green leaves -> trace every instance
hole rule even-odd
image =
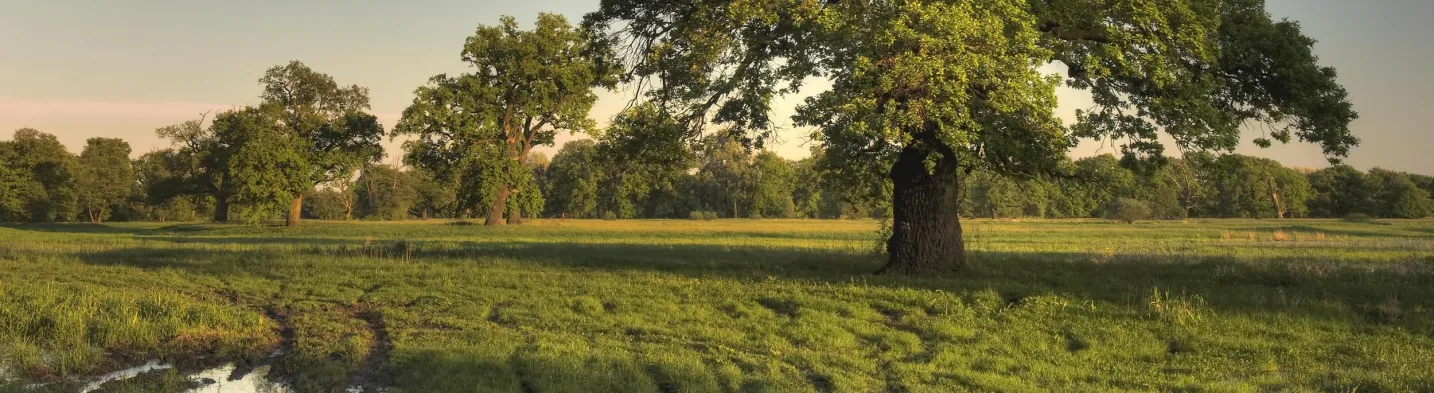
[[[217,137],[233,149],[226,163],[225,181],[236,202],[244,207],[241,218],[248,223],[257,223],[262,220],[276,215],[304,190],[313,187],[309,175],[312,165],[309,153],[311,142],[300,138],[282,127],[278,119],[279,113],[273,109],[249,108],[221,113],[216,117],[212,126]]]
[[[405,144],[407,162],[458,183],[460,211],[481,205],[504,204],[509,191],[540,193],[539,187],[532,184],[523,160],[534,146],[551,145],[558,131],[576,133],[596,131],[596,123],[587,115],[597,98],[592,89],[598,86],[613,86],[616,82],[616,62],[606,48],[594,44],[585,30],[575,29],[560,15],[540,14],[533,30],[520,30],[515,18],[505,16],[498,26],[481,26],[465,42],[461,58],[473,67],[473,72],[453,77],[438,75],[415,91],[415,98],[394,130],[394,134],[415,137]],[[519,197],[524,201],[508,207],[510,211],[524,204],[529,212],[542,200],[539,195]]]
[[[709,119],[760,139],[770,131],[770,97],[813,76],[828,79],[834,86],[798,107],[797,123],[817,127],[831,159],[864,173],[880,173],[904,146],[928,145],[942,156],[955,156],[965,168],[988,168],[1016,176],[1052,171],[1076,138],[1120,140],[1126,163],[1163,161],[1159,133],[1169,134],[1182,150],[1231,150],[1240,143],[1244,124],[1265,124],[1266,136],[1256,141],[1261,145],[1298,140],[1320,144],[1332,160],[1345,156],[1357,142],[1347,127],[1356,117],[1332,69],[1321,67],[1296,23],[1271,20],[1261,0],[1040,0],[892,2],[828,2],[785,0],[722,2],[608,0],[583,23],[602,33],[601,42],[618,47],[628,66],[627,80],[649,88],[647,98],[697,124]],[[1056,83],[1091,92],[1097,107],[1085,112],[1069,133],[1053,115]],[[1067,76],[1042,75],[1037,70],[1054,61],[1066,66]]]
[[[107,218],[111,208],[125,201],[133,189],[135,177],[129,156],[131,149],[127,142],[116,138],[90,138],[78,161],[78,174],[76,183],[78,194],[78,201],[81,208],[85,209],[91,222],[100,222]]]
[[[370,107],[368,89],[357,85],[341,87],[328,75],[317,72],[298,61],[292,61],[286,65],[270,68],[259,81],[264,86],[262,106],[274,106],[280,122],[291,136],[303,141],[308,148],[303,159],[308,165],[303,176],[311,183],[292,190],[297,196],[319,184],[335,181],[348,181],[358,169],[383,157],[380,141],[385,132],[374,116],[363,111]]]

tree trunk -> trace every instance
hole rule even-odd
[[[524,223],[521,213],[520,209],[514,209],[510,210],[507,220],[507,224],[512,225],[518,225]]]
[[[485,226],[499,226],[504,224],[503,212],[504,212],[509,192],[507,185],[500,185],[498,193],[489,209],[485,222]]]
[[[931,148],[914,144],[903,149],[889,175],[893,183],[893,199],[892,234],[887,244],[888,262],[878,273],[893,273],[916,274],[959,270],[965,265],[966,258],[959,218],[959,195],[958,168],[953,156],[939,157],[936,167],[928,171],[925,161],[927,157],[935,153]]]
[[[228,221],[229,201],[229,196],[216,196],[215,201],[215,207],[213,219],[214,222],[224,223]]]
[[[1278,189],[1276,184],[1272,179],[1269,183],[1270,196],[1273,202],[1277,219],[1285,219],[1284,210],[1282,206],[1279,198]]]
[[[292,201],[286,220],[286,226],[291,227],[297,226],[299,224],[301,217],[303,196],[299,193]]]

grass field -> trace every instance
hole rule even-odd
[[[874,221],[568,221],[495,228],[442,222],[306,223],[298,229],[188,224],[34,225],[0,227],[0,375],[0,392],[76,392],[90,377],[157,359],[177,366],[104,386],[108,392],[179,392],[191,386],[184,374],[231,362],[244,369],[265,365],[300,392],[340,392],[352,386],[391,392],[1044,392],[1176,391],[1181,392],[1434,392],[1434,221],[1396,221],[1380,224],[1303,220],[1157,222],[1132,225],[1095,221],[965,222],[974,262],[964,272],[928,277],[873,276],[882,259],[874,254]]]

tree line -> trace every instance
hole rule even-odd
[[[0,221],[16,222],[195,221],[224,219],[227,208],[247,223],[286,217],[292,200],[300,199],[300,217],[330,220],[391,220],[488,217],[482,204],[463,204],[459,185],[420,167],[381,164],[376,160],[361,161],[346,169],[331,169],[319,187],[298,183],[298,199],[279,193],[255,204],[251,191],[225,192],[224,180],[239,184],[273,184],[287,179],[242,179],[249,176],[293,176],[280,170],[255,170],[244,164],[217,176],[204,166],[217,158],[200,158],[184,148],[158,150],[130,160],[131,146],[119,138],[91,138],[77,156],[51,135],[25,127],[0,144]],[[511,202],[531,217],[595,219],[658,218],[803,218],[826,219],[886,218],[891,209],[880,187],[861,188],[841,179],[819,146],[809,157],[791,161],[767,150],[751,152],[739,140],[718,132],[691,144],[682,143],[652,107],[638,107],[622,112],[599,137],[568,142],[552,157],[531,151],[524,163],[526,183],[538,191]],[[1020,179],[993,172],[971,173],[961,184],[959,214],[963,217],[1002,218],[1339,218],[1356,215],[1386,218],[1434,217],[1434,176],[1375,168],[1364,172],[1343,164],[1316,170],[1288,167],[1269,159],[1249,156],[1193,154],[1148,171],[1134,170],[1108,154],[1062,161],[1057,175]],[[197,121],[161,129],[161,134],[195,136]],[[229,127],[220,122],[205,133]]]

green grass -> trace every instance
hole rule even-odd
[[[960,273],[915,277],[871,275],[880,265],[873,222],[752,220],[566,220],[499,228],[441,222],[355,223],[307,222],[299,228],[183,224],[33,225],[0,227],[0,367],[21,379],[0,384],[1,391],[72,391],[78,378],[162,358],[190,371],[231,361],[256,362],[280,344],[291,346],[274,366],[303,392],[337,392],[352,384],[379,384],[394,392],[1039,392],[1043,391],[1302,392],[1434,392],[1434,221],[1391,221],[1386,225],[1328,220],[1154,222],[1129,225],[1098,221],[965,222],[973,263]],[[114,385],[111,391],[180,391],[184,383],[173,370]],[[55,382],[29,390],[23,384]]]

